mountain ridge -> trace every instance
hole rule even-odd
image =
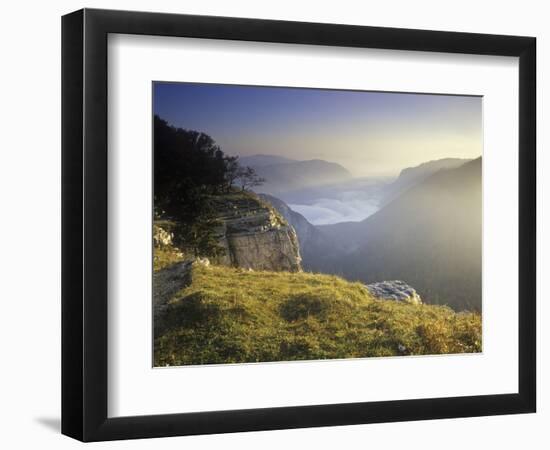
[[[283,163],[288,163],[295,162],[296,160],[286,157],[276,155],[266,154],[254,154],[256,155],[244,156],[240,156],[238,160],[241,166],[249,166],[253,168],[262,167],[268,165],[278,164]]]
[[[481,310],[481,157],[456,168],[440,170],[407,191],[361,223],[360,228],[356,228],[354,238],[363,243],[342,258],[342,269],[348,279],[360,279],[367,282],[390,278],[401,279],[415,287],[423,298],[432,303],[445,303],[456,309],[466,309]]]
[[[264,178],[265,183],[256,191],[272,195],[276,197],[283,193],[287,192],[316,186],[320,186],[349,180],[353,178],[350,172],[340,164],[319,159],[310,159],[312,160],[295,161],[261,165],[251,166],[260,177]]]
[[[396,180],[387,187],[386,192],[382,200],[382,205],[386,204],[407,190],[440,170],[453,169],[458,167],[468,162],[472,161],[472,159],[460,158],[443,158],[441,159],[427,161],[415,166],[408,167],[401,170]]]

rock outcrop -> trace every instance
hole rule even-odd
[[[257,194],[264,201],[268,203],[280,213],[283,217],[295,230],[299,241],[301,255],[304,257],[304,252],[309,247],[315,244],[318,240],[322,239],[322,235],[318,229],[308,221],[305,217],[291,209],[285,202],[277,198],[267,194]]]
[[[372,295],[378,299],[399,301],[418,305],[422,303],[421,297],[416,291],[416,290],[404,282],[397,280],[392,281],[386,281],[378,282],[366,285],[367,288]]]
[[[256,270],[282,271],[297,272],[302,270],[298,239],[295,230],[277,211],[254,194],[246,192],[239,192],[217,197],[213,200],[220,224],[218,231],[220,244],[225,250],[225,254],[214,261],[219,264]]]
[[[186,260],[174,264],[158,271],[154,272],[153,277],[153,304],[155,313],[155,317],[165,309],[168,302],[178,291],[191,284],[192,280],[192,270],[193,260]]]
[[[298,238],[302,260],[302,266],[304,270],[312,272],[331,273],[340,273],[340,264],[333,264],[335,254],[342,251],[332,235],[330,240],[318,227],[312,224],[301,214],[293,210],[283,201],[277,198],[267,194],[258,194],[261,199],[275,208],[295,230]]]
[[[173,245],[173,240],[174,236],[172,232],[168,230],[164,227],[160,225],[155,223],[153,226],[153,242],[155,247],[160,248],[169,247]]]

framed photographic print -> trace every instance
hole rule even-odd
[[[62,17],[63,168],[62,433],[84,441],[108,440],[535,412],[536,397],[536,175],[535,38],[293,22],[84,9]]]

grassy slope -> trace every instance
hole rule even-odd
[[[166,248],[155,248],[154,252],[153,265],[153,270],[156,271],[160,270],[180,261],[182,261],[184,258],[182,253],[177,253],[170,249]]]
[[[192,284],[178,293],[172,300],[164,316],[155,322],[155,366],[172,365],[203,364],[361,357],[409,354],[430,354],[476,352],[481,351],[481,318],[478,314],[456,313],[446,307],[423,305],[419,306],[373,299],[365,287],[359,283],[350,283],[336,276],[305,273],[265,272],[253,272],[228,267],[195,265]]]

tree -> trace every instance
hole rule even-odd
[[[258,175],[253,168],[248,166],[246,167],[241,167],[238,173],[238,177],[237,178],[243,191],[250,188],[262,185],[266,180]]]
[[[222,224],[209,210],[207,214],[199,216],[192,222],[179,222],[175,228],[175,242],[178,247],[188,251],[195,256],[200,256],[217,257],[225,254],[225,248],[220,243],[220,237],[218,233],[218,227]]]
[[[239,165],[237,156],[226,156],[211,136],[201,132],[173,127],[158,116],[154,116],[154,212],[156,218],[168,219],[175,222],[175,240],[179,248],[191,250],[196,256],[218,256],[225,251],[219,244],[217,212],[212,205],[213,197],[229,190],[238,182],[243,191],[261,184],[265,181],[250,167],[243,168]]]
[[[225,156],[225,168],[226,170],[225,174],[225,178],[227,182],[227,190],[230,190],[233,185],[238,178],[241,170],[241,168],[238,162],[238,156]]]
[[[218,225],[215,213],[208,200],[215,194],[226,190],[228,164],[233,164],[233,158],[225,156],[219,147],[211,137],[203,133],[173,127],[156,115],[154,121],[154,207],[155,217],[175,221],[175,238],[180,248],[191,250],[195,255],[215,256],[224,250],[217,242],[216,232]]]
[[[154,185],[155,211],[162,215],[181,220],[191,220],[196,213],[195,208],[200,208],[202,197],[213,194],[224,189],[226,184],[226,157],[219,147],[211,137],[203,133],[173,127],[156,115],[154,121]]]

